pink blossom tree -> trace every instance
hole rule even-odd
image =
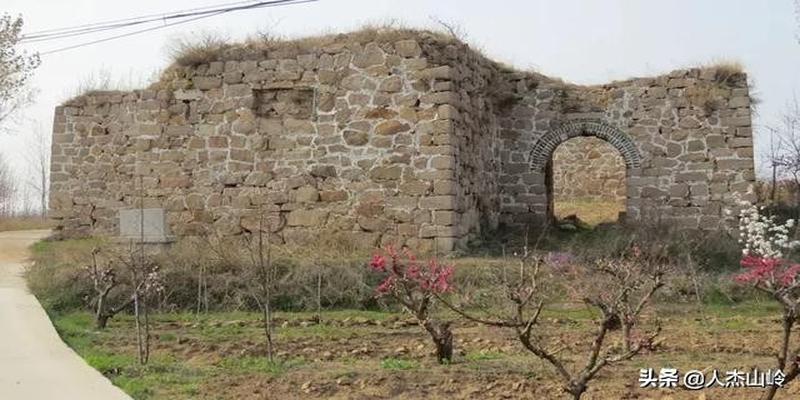
[[[438,363],[447,363],[452,360],[453,348],[453,337],[451,329],[451,322],[438,320],[431,316],[431,309],[437,296],[449,291],[451,287],[449,281],[453,272],[453,267],[440,264],[435,258],[425,262],[418,261],[413,253],[407,247],[399,251],[388,245],[383,251],[374,255],[369,262],[370,268],[384,275],[383,279],[376,288],[376,296],[389,296],[396,300],[405,310],[411,313],[432,338],[435,346]]]
[[[764,395],[762,399],[770,400],[774,398],[779,388],[795,379],[800,373],[800,344],[795,343],[792,348],[792,331],[800,318],[800,264],[791,261],[788,256],[791,249],[798,246],[798,242],[789,240],[789,230],[795,225],[792,219],[780,224],[772,217],[764,215],[757,206],[742,201],[739,216],[740,243],[743,247],[740,264],[744,270],[733,278],[738,282],[751,285],[756,289],[767,294],[782,306],[782,330],[780,347],[776,355],[776,365],[784,377],[783,382],[773,384]]]

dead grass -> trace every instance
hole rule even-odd
[[[217,32],[211,31],[204,31],[192,37],[182,37],[174,39],[169,43],[167,50],[169,55],[178,65],[185,66],[193,66],[213,61],[222,55],[224,51],[232,46],[229,38]]]
[[[51,229],[54,225],[52,220],[38,216],[26,216],[22,217],[4,217],[0,218],[0,231],[34,230],[45,229]]]
[[[714,76],[713,81],[718,84],[729,87],[734,86],[735,81],[743,74],[745,70],[743,65],[741,62],[733,60],[720,60],[714,62],[709,65],[703,66],[703,69],[709,69],[714,71]]]
[[[171,56],[177,66],[194,66],[216,60],[225,59],[247,59],[264,57],[270,53],[279,52],[287,58],[305,53],[318,52],[330,46],[340,46],[344,47],[372,42],[383,43],[391,43],[406,39],[417,39],[421,37],[430,37],[443,44],[455,43],[458,39],[447,33],[430,30],[409,28],[396,21],[377,24],[367,24],[357,30],[346,33],[327,33],[299,38],[286,38],[267,31],[263,31],[249,37],[243,43],[233,43],[225,36],[212,32],[204,32],[194,37],[176,39],[168,48]]]
[[[554,214],[559,220],[571,215],[577,215],[579,219],[592,226],[595,226],[602,223],[610,223],[617,222],[619,213],[625,211],[625,206],[624,202],[609,200],[577,199],[572,199],[566,200],[554,199]]]

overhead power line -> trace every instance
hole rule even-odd
[[[22,36],[20,42],[26,43],[51,40],[91,33],[104,30],[121,28],[130,26],[175,18],[179,18],[182,15],[195,13],[209,10],[218,9],[249,3],[257,3],[253,0],[202,7],[189,9],[166,13],[152,14],[135,17],[105,21],[74,26],[36,31],[27,33]]]
[[[47,55],[144,33],[232,12],[280,6],[308,3],[318,0],[271,0],[265,1],[228,3],[224,5],[212,6],[158,15],[156,14],[146,16],[82,25],[73,27],[45,30],[24,35],[21,42],[26,43],[60,39],[75,36],[114,30],[158,22],[162,22],[162,24],[124,33],[41,52],[40,55]]]

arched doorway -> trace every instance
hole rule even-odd
[[[630,178],[637,175],[641,164],[641,158],[638,150],[631,138],[621,130],[607,123],[596,120],[573,120],[566,123],[542,136],[534,145],[529,158],[532,172],[544,174],[547,200],[547,216],[551,221],[555,221],[556,213],[554,201],[557,195],[554,191],[554,185],[557,180],[553,174],[553,157],[559,146],[573,138],[593,138],[594,142],[590,141],[583,143],[589,146],[601,143],[605,148],[601,147],[599,152],[613,154],[620,158],[624,167],[624,175],[625,187],[621,193],[614,189],[615,195],[624,193],[624,198],[619,201],[624,203],[623,209],[630,209],[630,199],[627,188]],[[589,156],[571,154],[570,158],[581,157],[581,158]],[[567,149],[575,146],[567,144]],[[616,153],[612,152],[609,148],[613,148]],[[580,176],[573,179],[581,180]],[[608,185],[615,185],[609,181]],[[615,177],[620,175],[612,173]]]
[[[547,171],[551,184],[549,194],[550,209],[553,217],[557,220],[572,219],[573,215],[578,220],[593,226],[603,223],[613,223],[619,220],[620,213],[624,213],[626,208],[626,172],[624,160],[619,152],[611,145],[601,139],[587,136],[568,139],[559,145],[553,153]]]

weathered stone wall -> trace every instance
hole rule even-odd
[[[735,195],[750,199],[754,180],[753,147],[749,97],[745,75],[722,68],[680,70],[655,78],[642,78],[591,87],[567,85],[533,76],[523,77],[516,84],[519,101],[504,116],[504,131],[500,138],[502,170],[501,174],[502,220],[510,224],[537,220],[550,214],[552,181],[546,170],[547,161],[560,143],[577,136],[596,136],[612,144],[622,155],[626,165],[627,218],[631,220],[661,221],[685,228],[717,229],[726,218],[723,208],[734,206]]]
[[[56,108],[52,152],[51,213],[63,237],[118,233],[118,211],[138,207],[165,209],[169,228],[177,236],[213,232],[229,235],[256,230],[261,212],[282,241],[300,241],[337,231],[366,247],[385,243],[406,244],[422,250],[448,250],[500,222],[512,225],[545,219],[552,200],[552,175],[546,174],[547,161],[560,143],[574,136],[597,136],[615,147],[625,161],[628,216],[634,220],[656,216],[686,227],[716,227],[723,218],[721,211],[735,193],[745,193],[754,180],[748,91],[743,73],[722,77],[712,69],[678,71],[666,76],[588,87],[570,85],[537,74],[514,71],[489,60],[456,41],[425,32],[402,32],[393,34],[341,36],[255,52],[235,47],[209,62],[169,69],[156,87],[130,92],[101,92],[84,95]]]
[[[496,158],[496,141],[499,130],[497,118],[498,106],[496,87],[500,78],[496,65],[473,51],[452,51],[455,56],[452,60],[454,79],[452,103],[456,111],[453,116],[455,164],[455,177],[458,218],[456,236],[461,239],[461,243],[485,230],[496,229],[499,221],[499,187],[498,180],[499,164]]]
[[[621,202],[626,198],[625,175],[625,165],[624,160],[617,150],[610,144],[600,139],[593,137],[578,137],[566,141],[559,145],[552,157],[553,161],[553,196],[555,201],[565,201],[571,199],[584,199]]]
[[[439,44],[424,36],[419,40],[330,46],[286,59],[279,53],[260,60],[222,61],[175,69],[167,89],[89,94],[57,108],[54,132],[52,186],[52,214],[63,234],[70,236],[117,232],[117,210],[139,206],[140,195],[146,208],[165,208],[171,232],[178,236],[200,234],[210,229],[227,236],[257,229],[259,213],[265,212],[272,226],[284,240],[300,240],[326,230],[352,234],[358,242],[369,247],[383,242],[404,243],[423,249],[432,248],[440,236],[445,250],[451,249],[453,234],[455,200],[450,109],[438,82],[444,70],[428,61],[424,48]]]

